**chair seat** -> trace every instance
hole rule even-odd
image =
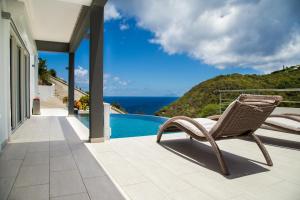
[[[298,132],[300,133],[300,122],[297,122],[297,121],[281,117],[268,117],[265,122],[268,126],[269,125],[273,126],[272,125],[284,128],[285,129],[286,129]]]
[[[201,137],[205,137],[201,131],[195,126],[191,123],[185,120],[184,120],[178,119],[180,120],[175,120],[174,123],[176,123],[188,130]],[[207,118],[195,118],[192,120],[194,120],[200,124],[209,132],[212,128],[212,127],[218,122]]]

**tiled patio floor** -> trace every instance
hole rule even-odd
[[[0,159],[0,199],[31,200],[53,199],[58,200],[66,199],[87,200],[105,199],[109,200],[114,199],[124,199],[118,190],[105,173],[69,124],[66,117],[51,117],[33,117],[25,122],[12,136],[11,140],[2,153]]]
[[[300,135],[295,135],[260,129],[258,133],[262,138],[273,160],[274,166],[272,167],[267,166],[261,152],[255,142],[237,139],[219,141],[218,143],[222,151],[229,168],[231,175],[227,177],[222,176],[219,172],[217,161],[208,143],[202,143],[188,139],[185,134],[175,134],[163,135],[163,141],[160,145],[155,142],[156,137],[152,136],[117,139],[113,139],[109,142],[100,144],[87,144],[88,147],[112,179],[119,184],[122,190],[132,199],[204,199],[220,199],[275,200],[291,200],[300,199]]]
[[[245,199],[273,199],[300,199],[300,135],[295,135],[259,129],[258,133],[262,138],[273,160],[274,167],[266,167],[264,158],[255,143],[251,141],[235,139],[218,142],[229,168],[231,175],[227,177],[221,175],[215,158],[208,144],[189,140],[184,133],[164,135],[162,144],[157,144],[154,136],[114,139],[104,143],[90,144],[79,140],[87,137],[87,129],[74,118],[67,118],[63,116],[34,117],[24,123],[13,135],[10,142],[3,152],[0,159],[0,199],[56,199],[143,199]]]

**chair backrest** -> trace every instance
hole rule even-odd
[[[210,134],[215,138],[233,136],[237,136],[247,134],[253,132],[259,128],[266,119],[273,111],[283,98],[280,96],[254,95],[244,94],[239,96],[236,100],[229,105],[220,118],[214,127],[210,130]]]

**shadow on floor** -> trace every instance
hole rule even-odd
[[[27,120],[23,125],[19,127],[13,135],[12,141],[6,145],[0,155],[0,199],[33,199],[51,199],[55,197],[60,198],[98,200],[96,199],[111,200],[120,200],[124,199],[121,193],[84,144],[79,138],[65,117],[40,117]]]
[[[97,199],[120,200],[124,198],[112,181],[108,178],[107,174],[84,144],[84,141],[81,141],[75,131],[69,123],[65,117],[59,117],[59,121],[61,125],[62,131],[66,139],[71,150],[82,177],[85,179],[89,179],[91,177],[99,176],[98,181],[90,182],[91,192],[87,187],[90,196],[96,195],[90,199]],[[86,184],[88,187],[89,184]],[[99,177],[103,176],[103,178]]]
[[[266,144],[278,147],[286,148],[294,150],[300,150],[300,142],[293,141],[289,140],[282,139],[270,137],[259,135],[258,135],[260,139],[261,139],[264,144]],[[288,134],[290,133],[286,133],[284,134]]]
[[[160,142],[159,144],[166,149],[187,160],[194,163],[206,168],[214,171],[220,173],[220,168],[215,155],[211,147],[207,144],[199,142],[195,140],[185,139],[172,139],[170,140],[165,140]],[[270,170],[255,163],[265,164],[263,159],[263,162],[258,161],[254,161],[250,159],[243,157],[224,151],[222,151],[225,161],[229,170],[230,175],[225,177],[229,179],[232,179],[268,171]],[[261,154],[259,147],[257,147],[257,153]]]

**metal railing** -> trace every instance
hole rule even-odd
[[[276,94],[280,95],[280,93],[299,93],[300,95],[300,88],[289,88],[287,89],[246,89],[226,90],[218,90],[219,95],[219,99],[220,115],[222,112],[222,108],[226,106],[234,100],[238,95],[243,94],[254,94],[258,95],[269,94],[275,95]],[[281,100],[281,103],[290,104],[299,104],[300,107],[300,98],[296,100],[292,100],[286,99],[284,98],[282,102]],[[232,98],[223,98],[222,95],[224,96],[226,94],[230,94],[235,97]]]

